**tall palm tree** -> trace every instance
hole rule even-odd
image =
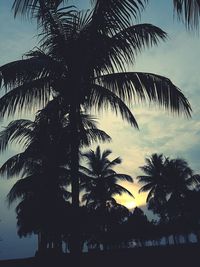
[[[134,25],[131,19],[131,15],[137,15],[137,11],[144,7],[141,1],[134,5],[135,1],[130,0],[122,1],[117,1],[117,5],[113,5],[111,1],[94,1],[94,6],[91,12],[78,12],[70,8],[59,9],[59,4],[64,1],[39,1],[15,1],[16,10],[26,11],[29,4],[33,4],[33,7],[39,4],[39,9],[31,9],[37,17],[40,24],[42,33],[41,37],[40,48],[27,54],[27,58],[4,65],[0,69],[2,81],[6,90],[4,95],[0,100],[0,116],[13,115],[17,112],[32,109],[34,105],[43,106],[51,99],[52,93],[63,97],[65,104],[68,108],[71,135],[69,139],[71,145],[70,152],[70,166],[72,181],[72,201],[74,208],[78,209],[79,199],[79,183],[78,176],[80,143],[76,121],[82,110],[94,108],[98,110],[110,107],[115,113],[119,114],[133,126],[138,127],[137,123],[130,109],[130,105],[137,99],[146,102],[156,103],[166,109],[170,109],[174,113],[184,113],[190,117],[191,108],[187,100],[178,88],[167,78],[150,73],[127,72],[127,66],[134,63],[136,54],[146,47],[157,45],[160,40],[165,40],[166,34],[161,29],[149,24]]]
[[[37,231],[40,237],[39,249],[44,250],[49,242],[47,237],[51,236],[51,244],[61,251],[61,235],[64,228],[62,221],[63,212],[67,210],[65,206],[66,200],[72,195],[66,191],[65,187],[70,184],[68,164],[69,144],[68,138],[69,134],[68,117],[66,116],[62,117],[62,110],[55,105],[55,100],[48,104],[46,108],[39,112],[34,122],[27,120],[17,120],[10,123],[0,134],[0,148],[1,152],[8,148],[8,144],[13,142],[24,146],[24,152],[15,155],[6,161],[0,169],[1,175],[5,175],[9,178],[16,176],[22,178],[14,184],[8,195],[9,204],[18,199],[22,200],[16,209],[18,218],[19,234],[26,235]],[[96,127],[94,119],[85,114],[82,114],[79,123],[79,134],[82,145],[87,145],[96,140],[108,141],[110,137]],[[33,210],[33,215],[38,216],[33,220],[27,220],[28,212],[27,207],[29,203]]]
[[[190,116],[191,109],[187,100],[177,87],[171,83],[169,79],[149,73],[126,72],[126,65],[134,63],[135,55],[144,47],[158,44],[159,40],[165,39],[166,34],[157,27],[147,24],[134,25],[130,23],[125,29],[117,26],[126,16],[125,10],[121,12],[116,8],[116,13],[119,17],[117,25],[108,20],[108,10],[104,11],[104,7],[98,0],[91,13],[84,14],[65,10],[58,10],[57,7],[50,8],[44,4],[43,23],[43,35],[40,47],[46,51],[36,50],[27,54],[27,58],[4,65],[0,69],[2,81],[7,92],[0,100],[0,116],[11,115],[32,108],[34,104],[44,105],[48,102],[52,92],[62,95],[69,110],[69,117],[71,128],[71,169],[73,180],[73,201],[76,207],[78,203],[78,182],[77,178],[78,168],[78,156],[79,144],[77,133],[76,121],[81,109],[94,107],[98,109],[110,107],[118,114],[118,113],[132,125],[137,127],[137,123],[127,104],[134,102],[135,98],[145,101],[154,102],[177,113],[183,112]],[[107,25],[102,23],[106,17]]]

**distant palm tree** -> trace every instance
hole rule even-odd
[[[101,152],[99,145],[95,151],[92,150],[83,154],[86,160],[88,167],[81,167],[82,172],[86,175],[81,178],[83,179],[82,186],[86,191],[82,198],[82,201],[86,202],[86,206],[92,206],[94,209],[99,208],[106,209],[109,205],[109,201],[114,201],[113,196],[117,194],[121,195],[122,193],[126,193],[133,197],[131,192],[122,186],[117,183],[123,181],[133,182],[132,177],[126,174],[117,173],[112,168],[121,163],[121,159],[119,157],[109,161],[108,156],[112,153],[111,150],[106,150]]]
[[[180,159],[175,159],[167,160],[165,170],[165,176],[167,177],[167,181],[166,185],[167,187],[168,199],[167,203],[168,207],[168,211],[170,219],[177,218],[181,213],[184,208],[183,203],[184,205],[184,200],[187,196],[188,193],[189,195],[189,191],[195,189],[200,182],[200,175],[196,174],[194,174],[193,170],[189,167],[187,162],[185,160],[178,158]]]
[[[99,146],[98,146],[95,151],[91,150],[83,154],[86,161],[88,167],[83,166],[79,167],[82,173],[81,180],[81,186],[85,191],[82,197],[82,201],[85,202],[88,209],[94,218],[98,218],[98,222],[94,222],[97,226],[96,232],[101,233],[100,236],[103,240],[105,250],[107,247],[108,237],[112,227],[116,224],[123,220],[126,215],[127,217],[127,209],[121,205],[118,204],[114,198],[115,195],[121,195],[122,193],[126,193],[133,197],[132,193],[124,187],[118,184],[118,182],[123,181],[133,182],[133,179],[128,175],[115,172],[113,169],[115,166],[121,163],[121,159],[118,157],[113,160],[109,160],[108,156],[112,153],[111,150],[104,150],[102,153]]]
[[[152,156],[150,157],[145,159],[146,163],[147,164],[139,168],[147,175],[141,175],[137,177],[138,181],[144,185],[140,188],[139,192],[148,192],[147,198],[146,201],[148,204],[150,209],[151,209],[156,213],[160,214],[160,215],[163,221],[165,217],[166,216],[164,208],[164,206],[166,202],[166,197],[167,193],[166,188],[165,165],[165,161],[166,161],[163,155],[161,154],[152,154]]]
[[[160,223],[164,228],[168,228],[168,234],[170,234],[170,228],[174,239],[174,243],[177,244],[176,233],[180,233],[184,227],[185,222],[183,221],[187,218],[183,215],[188,213],[188,208],[189,202],[187,203],[191,198],[189,197],[193,190],[199,185],[200,179],[200,175],[194,173],[185,160],[181,159],[173,159],[165,158],[161,155],[153,154],[151,157],[146,159],[146,165],[141,167],[146,176],[138,176],[138,181],[145,184],[140,190],[140,192],[144,192],[149,191],[147,199],[148,207],[152,211],[160,216]]]

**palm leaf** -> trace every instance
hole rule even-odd
[[[183,21],[188,29],[198,28],[199,27],[200,11],[200,1],[198,0],[173,0],[174,8],[174,10],[180,20]]]
[[[87,175],[92,177],[93,176],[93,172],[91,170],[84,166],[80,165],[79,168],[79,169],[81,172],[86,174]]]
[[[105,31],[109,31],[110,35],[114,31],[115,33],[115,29],[119,29],[127,27],[130,23],[132,16],[136,19],[140,14],[141,10],[143,10],[146,2],[148,1],[144,0],[122,0],[124,1],[116,0],[91,0],[91,1],[94,5],[93,21],[96,27],[100,29]]]
[[[13,203],[16,199],[20,198],[26,194],[31,193],[37,188],[35,188],[37,185],[36,180],[34,176],[31,176],[24,178],[17,181],[14,185],[9,192],[7,196],[8,202],[9,204]]]
[[[136,100],[144,102],[153,102],[160,105],[166,109],[170,109],[174,113],[183,113],[187,116],[191,116],[191,107],[188,101],[183,94],[169,79],[159,75],[149,73],[133,72],[128,72],[126,73],[118,73],[106,75],[97,78],[100,85],[106,88],[116,94],[122,100],[129,103],[135,102]]]
[[[149,192],[146,199],[146,203],[149,203],[150,200],[153,199],[155,191],[155,190],[154,186]]]
[[[15,176],[19,175],[22,171],[24,167],[25,160],[24,159],[24,154],[22,153],[18,153],[20,154],[17,154],[8,159],[0,168],[0,175],[3,176],[7,176],[7,178],[13,178],[11,177]]]
[[[122,195],[124,193],[129,195],[130,196],[134,198],[133,194],[127,189],[122,186],[118,184],[115,184],[111,189],[110,187],[109,193],[112,195],[117,195],[115,194]]]
[[[138,24],[129,27],[111,37],[102,35],[97,36],[96,50],[90,49],[96,51],[93,55],[94,60],[93,60],[96,66],[96,72],[99,73],[98,69],[104,70],[108,73],[118,72],[122,72],[126,71],[128,65],[134,64],[135,62],[136,55],[144,49],[144,48],[153,46],[154,45],[158,45],[159,41],[166,40],[166,33],[159,28],[150,24]],[[100,41],[104,38],[104,42]]]
[[[138,179],[139,183],[148,183],[153,181],[153,177],[152,176],[148,176],[140,175],[141,176],[137,176],[136,179]],[[142,170],[144,171],[143,168]]]
[[[42,78],[40,79],[34,80],[15,88],[6,94],[1,98],[0,99],[0,117],[8,116],[12,116],[17,114],[21,114],[23,112],[27,112],[34,111],[38,108],[42,108],[43,107],[47,104],[50,99],[50,98],[52,91],[50,83],[48,78]]]
[[[130,175],[122,174],[115,173],[115,174],[110,175],[105,177],[104,179],[107,180],[114,179],[116,181],[124,181],[131,182],[132,184],[133,180],[133,179]]]
[[[122,163],[122,159],[119,157],[116,158],[108,163],[105,167],[104,171],[106,172],[106,170],[107,170],[114,167],[115,166]]]
[[[1,82],[4,87],[5,87],[6,91],[7,92],[17,86],[19,86],[26,82],[37,79],[43,77],[54,77],[59,74],[63,72],[63,68],[61,64],[53,59],[42,51],[42,50],[37,49],[29,52],[25,55],[28,58],[9,63],[4,65],[0,67],[1,78]]]
[[[122,118],[123,119],[127,120],[130,124],[137,128],[138,128],[137,122],[132,113],[125,103],[122,100],[122,99],[112,92],[105,87],[95,84],[93,87],[87,103],[86,103],[88,108],[94,107],[98,111],[102,109],[102,107],[105,109],[111,108],[116,114],[116,115],[120,114]]]
[[[60,4],[65,2],[65,0],[15,0],[12,7],[15,16],[17,16],[19,14],[30,16],[32,18],[37,10],[38,13],[41,13],[42,10],[40,9],[47,7],[53,9],[51,8],[57,9]]]
[[[139,193],[146,192],[152,189],[152,186],[154,189],[154,183],[149,183],[143,186],[139,189]]]
[[[9,142],[12,143],[14,142],[20,144],[27,146],[29,141],[30,141],[32,131],[34,124],[32,121],[28,120],[20,119],[22,120],[16,120],[11,122],[4,130],[0,132],[0,151],[3,151],[7,149]]]
[[[80,133],[80,135],[81,145],[86,146],[84,145],[88,146],[95,142],[110,142],[112,138],[103,131],[99,129],[91,129],[93,128],[85,130],[85,132]]]

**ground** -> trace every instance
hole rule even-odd
[[[157,267],[166,266],[171,267],[175,266],[179,267],[186,266],[191,267],[195,266],[199,266],[198,262],[200,261],[199,255],[200,253],[200,246],[196,245],[191,245],[187,246],[185,245],[183,246],[179,246],[148,248],[139,248],[108,252],[96,252],[84,254],[79,257],[78,260],[76,256],[76,263],[73,258],[68,255],[56,258],[49,257],[48,259],[33,258],[16,260],[0,261],[0,266],[5,267],[38,267],[43,266],[54,267],[79,267],[77,266],[86,267],[111,267],[140,266],[138,267],[146,266],[150,266]]]

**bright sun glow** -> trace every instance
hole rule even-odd
[[[136,205],[135,201],[128,201],[130,202],[125,202],[124,205],[130,210],[135,208],[136,206]]]

